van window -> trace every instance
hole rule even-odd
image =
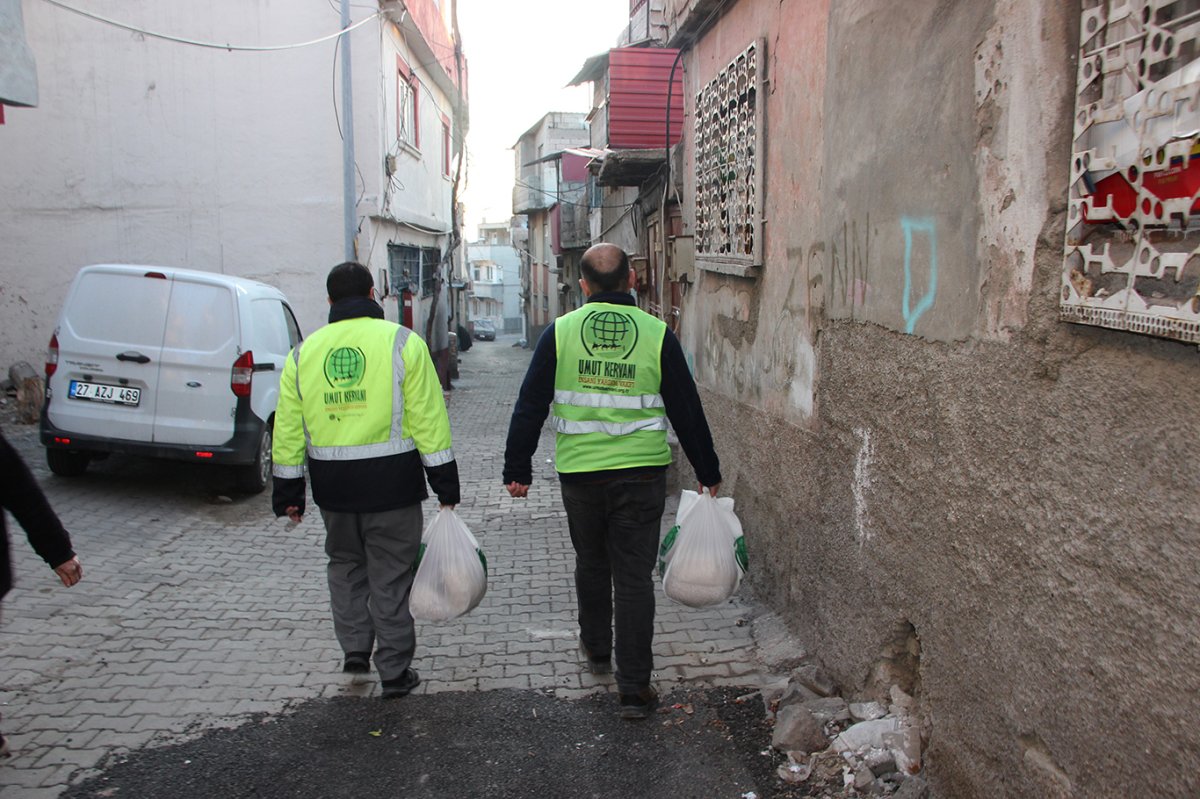
[[[285,304],[283,304],[285,319],[288,329],[290,347],[294,347],[303,338],[298,324],[291,309]]]
[[[81,339],[115,342],[132,345],[157,348],[161,345],[171,284],[168,280],[149,278],[136,274],[123,274],[108,272],[87,272],[81,276],[64,316],[65,323]]]
[[[234,314],[232,292],[227,287],[174,280],[170,306],[163,347],[201,352],[218,352],[237,336],[237,325]]]
[[[285,312],[281,302],[273,299],[254,300],[251,306],[255,329],[254,347],[262,349],[264,353],[286,354],[290,349],[287,326],[285,320]]]

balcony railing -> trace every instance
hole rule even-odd
[[[513,190],[513,213],[518,215],[545,210],[553,206],[556,200],[553,191],[544,186],[541,176],[536,174],[517,175]]]
[[[564,186],[562,202],[560,206],[561,211],[560,234],[561,246],[565,249],[574,249],[586,247],[591,244],[591,233],[587,200],[586,184],[573,185],[569,184]]]
[[[471,284],[470,296],[482,299],[489,299],[502,300],[504,296],[504,292],[505,284],[501,282],[495,282],[473,281]]]

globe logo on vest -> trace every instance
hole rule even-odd
[[[348,347],[343,347],[330,351],[326,357],[324,364],[324,370],[325,376],[330,385],[335,388],[348,388],[359,384],[362,380],[365,373],[366,359],[361,349]]]
[[[630,315],[611,310],[590,312],[584,319],[581,328],[581,342],[588,355],[594,357],[627,359],[633,352],[636,347],[638,339],[638,326]]]

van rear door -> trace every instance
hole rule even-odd
[[[144,442],[152,441],[155,398],[171,285],[164,275],[148,269],[96,266],[81,270],[65,303],[58,330],[59,366],[48,382],[53,397],[46,410],[50,423],[65,432]]]
[[[239,326],[234,287],[218,282],[209,282],[199,277],[177,274],[172,281],[161,356],[155,411],[154,441],[159,443],[210,446],[228,442],[233,436],[236,399],[230,387],[231,371],[238,354]]]

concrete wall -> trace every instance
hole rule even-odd
[[[926,740],[926,773],[939,797],[1196,795],[1200,640],[1193,631],[1200,569],[1200,463],[1190,452],[1200,423],[1178,403],[1200,392],[1200,363],[1194,346],[1057,322],[1080,6],[1021,0],[895,3],[879,0],[792,3],[740,0],[698,42],[685,61],[689,97],[753,39],[765,38],[768,62],[765,265],[756,278],[701,273],[683,301],[682,340],[696,367],[726,480],[751,543],[753,590],[781,611],[853,696],[877,693],[889,680],[906,679],[917,693]],[[917,655],[911,671],[893,657],[904,646]],[[667,3],[675,19],[689,4]]]
[[[38,109],[9,109],[0,132],[0,239],[6,243],[0,262],[0,314],[5,319],[0,365],[21,359],[40,363],[70,280],[81,265],[100,262],[163,264],[252,277],[277,286],[286,292],[306,333],[325,322],[324,275],[343,258],[341,145],[330,88],[334,42],[264,54],[204,49],[137,35],[39,3],[25,3],[26,31],[38,63],[41,97]],[[107,0],[89,5],[89,10],[158,31],[237,44],[282,44],[311,40],[339,29],[337,9],[320,4],[284,10],[265,0],[222,0],[201,6]],[[356,159],[362,174],[358,250],[361,261],[385,256],[388,233],[376,236],[367,217],[377,213],[384,199],[383,155],[388,151],[385,91],[393,91],[395,43],[372,22],[351,34],[355,82]],[[449,226],[449,189],[440,173],[440,123],[428,95],[424,96],[432,167],[405,166],[403,194],[394,200],[429,225]],[[385,50],[392,62],[380,65]]]

